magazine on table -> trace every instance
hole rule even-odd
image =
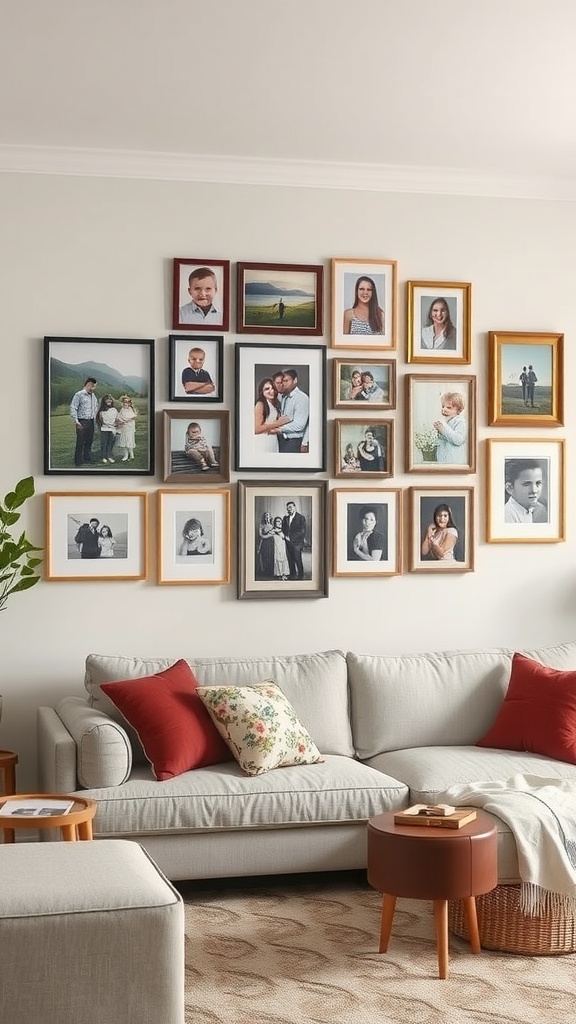
[[[17,816],[22,817],[45,816],[56,816],[68,813],[74,805],[74,800],[38,799],[24,799],[12,798],[6,800],[0,807],[0,816]]]

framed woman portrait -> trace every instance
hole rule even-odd
[[[45,577],[47,581],[108,580],[146,580],[148,573],[148,502],[146,492],[99,492],[63,492],[46,494],[46,540]]]
[[[331,260],[332,292],[332,347],[351,349],[385,349],[394,350],[396,346],[397,316],[397,262],[393,260],[351,259],[336,258]]]
[[[229,489],[200,490],[172,489],[158,491],[158,583],[179,585],[202,584],[226,584],[230,582],[230,493]]]
[[[489,332],[489,405],[488,420],[491,425],[556,427],[564,425],[564,373],[563,364],[564,334],[505,332]]]
[[[229,260],[189,258],[173,258],[173,307],[172,328],[186,330],[192,328],[202,331],[227,331],[229,327]]]
[[[474,567],[474,557],[473,488],[441,488],[437,487],[410,488],[410,544],[410,572],[472,572]]]
[[[323,331],[323,265],[294,264],[237,263],[237,333],[322,336]]]
[[[337,489],[333,490],[333,520],[332,541],[333,545],[332,576],[376,577],[399,575],[402,570],[402,494],[400,489]]]
[[[407,362],[414,363],[470,364],[471,360],[471,284],[454,282],[408,281],[407,286]]]
[[[472,376],[423,375],[406,375],[406,472],[443,473],[474,473],[476,466],[476,378]]]
[[[487,542],[502,543],[552,543],[565,541],[565,439],[552,440],[538,439],[500,438],[486,440],[487,470]]]
[[[164,481],[175,483],[199,483],[204,486],[229,481],[230,476],[229,453],[229,413],[199,411],[198,416],[191,416],[189,411],[164,410],[163,415],[164,439]]]
[[[328,597],[328,580],[327,561],[328,539],[326,511],[327,481],[289,481],[277,482],[240,480],[238,486],[238,599]]]
[[[178,335],[170,334],[169,339],[169,401],[196,403],[223,403],[223,335],[206,338],[195,335]]]
[[[364,405],[379,409],[394,409],[396,405],[396,360],[383,360],[371,359],[360,361],[334,359],[334,380],[333,399],[335,408],[349,408],[357,411]]]
[[[338,419],[334,420],[335,432],[334,451],[335,455],[335,477],[368,476],[385,478],[393,476],[394,434],[394,420],[376,420],[366,417],[362,419]]]
[[[326,348],[322,345],[293,346],[288,345],[236,343],[235,349],[236,411],[235,452],[236,470],[258,470],[316,472],[325,470],[326,397]]]

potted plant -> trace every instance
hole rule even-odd
[[[24,531],[18,536],[13,534],[11,528],[20,520],[20,513],[15,510],[21,507],[34,493],[34,481],[30,476],[19,481],[14,488],[0,502],[0,611],[4,610],[10,595],[30,589],[39,581],[40,577],[36,570],[43,560],[34,554],[42,549],[33,545]]]

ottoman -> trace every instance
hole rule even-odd
[[[184,917],[181,897],[137,843],[121,840],[103,840],[96,843],[24,843],[0,846],[0,1019],[16,1024],[119,1024],[184,1024]]]

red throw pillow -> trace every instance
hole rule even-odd
[[[476,745],[502,749],[530,751],[576,765],[576,671],[561,671],[545,666],[518,653],[513,656],[510,681],[505,699],[495,721],[487,733]]]
[[[109,697],[138,735],[145,753],[152,766],[155,777],[161,782],[192,769],[231,760],[231,752],[218,732],[205,707],[196,692],[197,680],[186,661],[180,660],[169,668],[151,676],[101,684],[102,691]]]

